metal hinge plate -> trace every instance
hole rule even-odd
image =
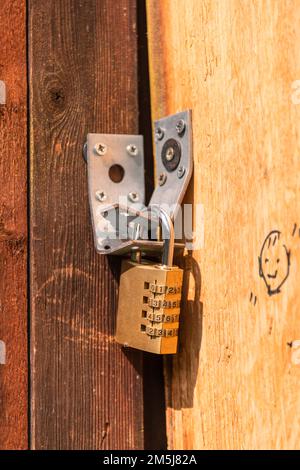
[[[117,228],[117,223],[119,219],[119,205],[131,207],[134,215],[145,203],[144,166],[143,136],[137,135],[88,134],[87,141],[87,157],[89,198],[96,250],[102,253],[110,253],[126,247],[130,241],[120,237]],[[120,217],[126,214],[126,210],[120,213]],[[125,215],[124,225],[127,226],[126,220],[127,216]]]
[[[4,82],[0,80],[0,104],[6,104],[6,87],[5,82]]]
[[[155,167],[157,178],[157,183],[149,204],[157,204],[161,206],[165,205],[170,208],[169,214],[173,220],[175,218],[180,206],[192,175],[193,168],[191,111],[185,111],[160,119],[154,123],[155,147]]]

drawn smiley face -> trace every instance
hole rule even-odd
[[[263,244],[259,258],[259,274],[263,279],[268,290],[268,294],[272,295],[280,292],[280,289],[288,277],[290,268],[290,252],[280,239],[281,233],[277,229],[268,234]]]

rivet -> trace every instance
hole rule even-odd
[[[107,198],[107,194],[104,191],[100,190],[98,191],[96,191],[95,195],[96,199],[100,202],[104,202]]]
[[[156,140],[162,140],[164,136],[164,132],[162,128],[161,127],[157,127],[155,131],[155,136]]]
[[[96,143],[94,147],[94,149],[95,153],[99,156],[102,156],[106,154],[107,150],[107,145],[103,143]]]
[[[169,161],[173,160],[175,153],[174,149],[173,147],[169,147],[166,152],[166,160]]]
[[[183,135],[184,132],[186,127],[185,121],[182,119],[181,119],[177,122],[176,126],[176,130],[178,135]]]
[[[128,195],[128,199],[132,202],[138,202],[139,200],[139,194],[136,192],[130,192]]]
[[[182,178],[184,175],[186,170],[185,167],[181,166],[180,166],[177,172],[177,174],[178,178]]]
[[[130,156],[137,156],[138,154],[138,150],[137,146],[133,144],[129,144],[126,148],[127,152]]]
[[[163,186],[166,182],[167,178],[167,175],[165,173],[161,173],[158,178],[158,182],[159,186]]]

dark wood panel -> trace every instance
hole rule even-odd
[[[0,104],[0,183],[1,187],[0,196],[0,335],[1,347],[0,370],[0,449],[26,449],[28,445],[27,418],[27,268],[27,197],[26,190],[27,168],[27,96],[26,73],[26,15],[25,0],[2,0],[0,10],[0,28],[1,32],[0,49],[0,80],[5,83],[7,92],[6,104]],[[4,360],[4,347],[7,355]]]
[[[115,318],[120,260],[100,256],[95,253],[88,207],[86,176],[86,167],[81,156],[83,143],[88,132],[118,133],[135,133],[138,129],[137,96],[137,58],[136,9],[134,0],[111,1],[107,0],[31,0],[29,11],[30,68],[31,156],[31,375],[31,446],[36,449],[135,449],[143,447],[142,353],[132,350],[124,353],[114,340]]]

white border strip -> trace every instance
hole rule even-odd
[[[6,86],[4,82],[0,80],[0,104],[6,104]]]
[[[2,341],[0,341],[0,364],[5,364],[6,362],[6,347],[4,342]]]

